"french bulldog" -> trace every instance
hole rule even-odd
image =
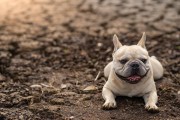
[[[105,101],[103,105],[103,109],[110,109],[118,107],[115,100],[116,96],[126,96],[131,97],[135,96],[139,97],[143,97],[143,98],[145,102],[145,109],[151,112],[158,112],[159,110],[157,106],[156,105],[158,98],[155,84],[154,79],[160,79],[163,75],[163,68],[160,62],[153,56],[150,57],[147,50],[145,46],[146,36],[145,32],[144,32],[141,39],[139,41],[137,45],[133,45],[129,46],[121,44],[116,35],[113,36],[114,50],[112,57],[113,55],[113,61],[110,62],[104,69],[104,76],[108,78],[108,79],[104,86],[102,91],[102,95]]]

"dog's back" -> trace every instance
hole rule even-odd
[[[153,75],[154,79],[160,79],[163,75],[163,68],[161,64],[156,58],[155,56],[152,56],[151,55],[150,60],[152,67],[153,71]]]
[[[111,70],[111,65],[112,67],[113,62],[109,62],[111,63],[108,63],[104,69],[104,76],[108,78]]]

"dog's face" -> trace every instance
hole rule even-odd
[[[113,56],[113,68],[117,77],[118,77],[122,80],[124,80],[129,83],[133,84],[137,83],[144,77],[145,77],[150,69],[149,64],[149,56],[147,51],[145,47],[145,34],[144,32],[143,36],[137,45],[127,46],[122,46],[122,45],[119,41],[116,35],[115,37],[114,35],[113,40],[114,46],[115,48]]]

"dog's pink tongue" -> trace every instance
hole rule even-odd
[[[131,76],[127,78],[128,80],[132,81],[136,81],[141,79],[141,77],[136,75],[132,76]]]

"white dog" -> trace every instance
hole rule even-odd
[[[102,92],[103,97],[105,101],[103,105],[104,110],[105,109],[111,109],[117,107],[116,102],[115,100],[116,96],[127,96],[131,97],[133,96],[137,96],[141,97],[142,96],[145,102],[145,108],[149,111],[153,112],[157,112],[158,111],[158,107],[156,105],[158,98],[155,84],[154,79],[158,79],[162,77],[163,73],[163,68],[161,64],[154,56],[150,57],[148,54],[148,52],[145,47],[146,35],[144,32],[143,35],[137,45],[126,46],[126,45],[123,46],[119,41],[117,36],[115,34],[113,38],[114,48],[113,57],[113,61],[111,62],[105,67],[104,72],[105,77],[108,77],[108,80],[104,86]]]

